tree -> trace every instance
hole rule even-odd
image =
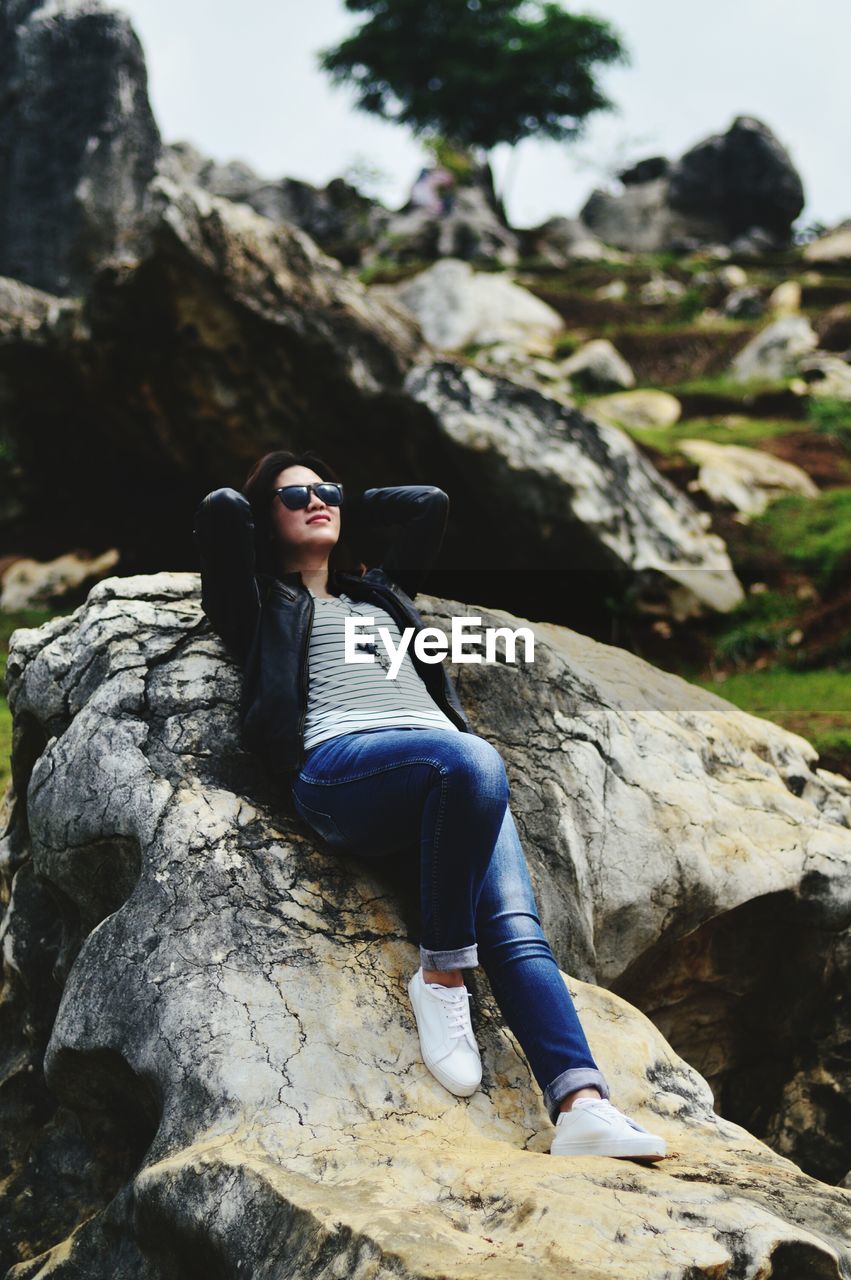
[[[566,12],[560,5],[546,0],[344,0],[348,11],[369,15],[364,23],[338,46],[320,52],[320,64],[336,83],[355,86],[357,108],[410,127],[416,135],[440,135],[457,146],[488,151],[499,143],[514,145],[530,135],[565,141],[580,136],[589,114],[614,106],[595,82],[594,65],[629,60],[615,32],[606,21]]]

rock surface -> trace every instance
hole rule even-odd
[[[630,575],[640,598],[643,593],[681,618],[705,609],[731,609],[743,596],[722,540],[707,530],[702,514],[649,464],[626,433],[543,394],[468,366],[441,361],[414,366],[404,382],[407,392],[431,411],[460,468],[466,463],[471,480],[485,484],[489,502],[504,519],[502,544],[495,527],[485,547],[459,547],[452,553],[461,558],[484,554],[490,564],[499,564],[506,570],[528,563],[530,540],[543,547],[534,571],[585,569],[594,565]]]
[[[249,205],[259,214],[275,222],[293,225],[305,232],[327,253],[350,266],[359,263],[364,249],[378,237],[392,215],[379,204],[362,195],[349,183],[339,177],[321,188],[293,178],[263,179],[243,160],[219,164],[203,155],[191,144],[183,142],[166,145],[158,166],[159,172],[179,183],[186,182],[202,187],[213,195]]]
[[[475,272],[469,263],[448,257],[399,285],[375,287],[372,294],[396,300],[409,310],[416,319],[427,341],[440,350],[457,351],[467,346],[507,342],[516,345],[550,339],[563,328],[563,320],[555,310],[503,273]]]
[[[804,259],[811,262],[846,263],[851,259],[851,219],[845,219],[827,232],[803,247],[802,254]]]
[[[820,491],[812,479],[800,467],[771,455],[762,450],[698,439],[679,439],[677,449],[701,468],[696,479],[689,486],[702,490],[715,505],[731,507],[747,518],[763,513],[772,499],[790,492],[816,498]]]
[[[62,995],[44,1057],[47,1085],[69,1114],[100,1110],[137,1119],[136,1144],[113,1198],[96,1196],[62,1244],[43,1218],[14,1240],[20,1263],[8,1277],[164,1277],[189,1266],[227,1274],[280,1275],[283,1258],[303,1276],[447,1276],[535,1274],[692,1280],[697,1273],[842,1277],[850,1264],[851,1196],[813,1180],[713,1109],[711,1091],[640,1013],[612,993],[566,978],[617,1102],[668,1138],[671,1157],[651,1170],[631,1162],[548,1157],[551,1129],[522,1055],[500,1020],[483,973],[475,971],[476,1025],[485,1065],[484,1087],[468,1101],[448,1096],[424,1068],[402,982],[416,959],[412,885],[400,872],[318,849],[237,739],[238,674],[200,612],[196,574],[102,581],[76,613],[14,636],[8,672],[16,726],[14,807],[1,863],[15,885],[4,923],[4,1042],[17,1050],[4,1061],[3,1092],[41,1063],[41,1048],[23,1037],[38,950],[28,943],[35,883],[49,884],[63,927],[52,947]],[[623,652],[556,627],[537,626],[536,667],[468,666],[456,677],[479,732],[499,746],[509,770],[513,807],[557,956],[567,973],[592,967],[606,983],[664,939],[686,948],[695,928],[783,890],[796,895],[822,933],[813,958],[829,970],[823,941],[838,929],[850,844],[851,787],[814,766],[809,744]],[[43,1161],[8,1171],[7,1195],[18,1208],[47,1173]],[[428,597],[420,603],[428,623],[471,609]],[[742,978],[764,937],[739,936]],[[516,620],[490,612],[486,626]]]
[[[799,359],[813,351],[817,346],[818,338],[808,319],[801,315],[786,315],[772,321],[759,331],[736,355],[730,365],[730,377],[741,382],[764,379],[774,380],[786,377],[795,371]]]
[[[0,8],[0,164],[0,273],[53,293],[77,293],[105,255],[132,250],[147,185],[153,176],[161,142],[147,97],[147,78],[142,48],[127,16],[91,0],[4,0]]]
[[[625,187],[618,195],[597,188],[580,211],[580,218],[601,241],[634,252],[695,249],[705,245],[729,243],[743,249],[780,247],[788,242],[791,225],[805,204],[802,183],[787,152],[766,125],[752,117],[737,117],[726,132],[704,139],[675,162],[640,165],[620,175]]]
[[[159,563],[170,563],[179,515],[225,476],[241,484],[250,464],[267,449],[293,446],[307,437],[326,446],[332,456],[360,455],[389,425],[398,433],[401,378],[424,345],[418,328],[406,311],[374,296],[296,228],[274,224],[248,207],[160,177],[149,187],[144,230],[135,257],[103,267],[83,299],[60,300],[24,287],[0,289],[0,300],[10,308],[0,323],[0,388],[5,408],[4,424],[36,493],[63,477],[64,485],[53,496],[52,515],[74,543],[100,545],[118,544],[131,558],[141,549]],[[116,484],[115,476],[132,477],[132,484]],[[152,494],[156,495],[157,521],[152,521]]]

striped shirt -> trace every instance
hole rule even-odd
[[[373,728],[427,727],[461,732],[434,701],[406,650],[395,678],[389,678],[385,669],[391,658],[378,631],[381,625],[389,630],[395,648],[402,642],[397,622],[380,606],[367,601],[355,601],[344,592],[337,598],[326,599],[314,595],[315,611],[309,646],[309,675],[308,704],[304,730],[304,751],[333,736]],[[356,633],[355,648],[367,652],[362,642],[372,635],[376,660],[370,663],[345,663],[345,619],[354,615],[374,618],[373,623],[361,626]]]

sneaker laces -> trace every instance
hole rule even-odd
[[[464,987],[448,988],[440,984],[430,984],[429,988],[436,991],[445,1004],[450,1036],[457,1039],[467,1034],[473,1041],[473,1033],[469,1009],[469,1002],[472,997],[471,993]]]

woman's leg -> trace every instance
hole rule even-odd
[[[505,1021],[518,1040],[544,1096],[544,1102],[551,1120],[556,1123],[562,1099],[583,1086],[594,1086],[607,1099],[610,1095],[608,1085],[594,1060],[571,997],[540,924],[536,900],[511,810],[508,805],[477,904],[476,923],[480,960]]]
[[[385,729],[341,735],[310,750],[292,786],[296,809],[330,847],[364,855],[382,855],[419,840],[422,925],[420,959],[423,970],[446,970],[477,967],[476,906],[507,808],[509,788],[502,757],[492,745],[477,735],[436,729]]]

